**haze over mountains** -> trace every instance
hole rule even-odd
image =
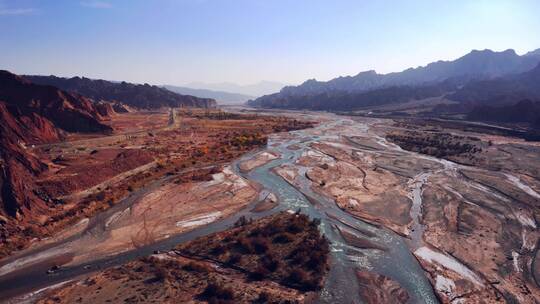
[[[474,50],[468,54],[453,61],[439,61],[431,63],[424,67],[412,68],[400,72],[385,74],[379,74],[372,70],[359,73],[355,76],[338,77],[327,82],[322,82],[311,79],[298,86],[287,86],[280,91],[284,95],[297,95],[316,94],[337,91],[356,92],[391,86],[414,85],[433,83],[455,78],[465,81],[472,79],[486,79],[524,72],[534,68],[540,60],[540,49],[521,56],[517,55],[514,50],[510,49],[502,52],[496,52],[489,50],[478,51]]]
[[[203,89],[196,89],[185,87],[169,85],[164,85],[163,87],[168,90],[179,94],[196,96],[202,98],[209,98],[214,99],[220,104],[241,104],[249,100],[254,98],[254,96],[228,92],[222,91],[218,91]]]
[[[495,52],[490,50],[474,51],[453,61],[440,61],[431,63],[424,67],[412,68],[398,73],[378,74],[374,71],[361,72],[355,76],[340,77],[324,82],[309,80],[298,86],[285,87],[278,93],[264,96],[249,102],[250,106],[270,108],[304,109],[338,111],[353,111],[388,104],[397,104],[437,97],[452,104],[437,107],[437,113],[469,113],[479,105],[506,106],[515,104],[525,99],[535,101],[540,100],[540,48],[521,56],[510,50]]]
[[[185,87],[196,89],[203,89],[217,91],[221,91],[246,95],[258,97],[261,96],[277,92],[287,85],[279,82],[269,81],[261,81],[253,84],[244,85],[240,85],[235,83],[228,82],[218,83],[213,83],[193,82],[185,85]]]

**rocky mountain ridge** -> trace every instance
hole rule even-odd
[[[212,108],[216,106],[215,100],[207,98],[200,98],[188,95],[181,95],[160,87],[147,84],[136,84],[124,82],[119,83],[103,80],[95,80],[83,77],[64,78],[53,76],[23,76],[34,83],[54,86],[66,91],[73,92],[83,95],[97,101],[103,100],[120,102],[135,108],[146,109],[154,109],[164,107],[191,107]]]
[[[109,133],[113,129],[102,121],[106,118],[89,99],[80,95],[66,92],[51,86],[34,84],[23,78],[6,71],[0,71],[0,166],[2,170],[0,174],[0,216],[7,217],[23,218],[25,213],[40,214],[41,210],[45,212],[48,199],[35,191],[34,182],[35,176],[47,169],[47,165],[41,161],[28,149],[31,144],[52,142],[63,138],[66,132],[81,132],[85,133],[94,132]]]
[[[362,72],[354,76],[338,77],[326,82],[311,79],[298,86],[289,86],[282,89],[279,94],[284,96],[317,94],[335,91],[357,92],[392,86],[413,86],[441,82],[453,78],[461,78],[465,80],[474,79],[488,79],[525,72],[535,67],[540,61],[540,49],[521,56],[517,55],[514,50],[510,49],[502,52],[495,52],[487,49],[482,51],[474,50],[468,54],[452,61],[439,61],[431,63],[423,67],[411,68],[403,71],[386,74],[379,74],[373,70]]]

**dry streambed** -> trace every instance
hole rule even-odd
[[[111,210],[107,216],[92,220],[96,222],[77,237],[71,240],[49,248],[47,243],[43,244],[45,248],[40,251],[40,247],[31,248],[37,254],[32,254],[12,257],[13,262],[8,262],[0,267],[0,275],[6,275],[13,271],[20,271],[48,260],[54,260],[62,256],[70,257],[62,262],[63,266],[77,265],[107,256],[135,249],[218,220],[236,212],[244,207],[256,197],[258,192],[254,186],[234,173],[230,167],[225,167],[222,172],[213,175],[212,180],[179,184],[168,182],[157,185],[147,192],[134,195],[128,198],[130,202],[123,209]]]
[[[477,143],[488,148],[480,156],[479,167],[461,165],[428,155],[405,151],[398,146],[385,140],[384,135],[389,121],[368,121],[369,131],[352,123],[344,124],[339,130],[328,128],[315,133],[322,138],[305,147],[295,162],[282,164],[275,172],[300,190],[304,177],[308,182],[311,190],[332,200],[343,210],[367,222],[388,228],[408,239],[410,249],[422,265],[439,299],[446,303],[485,303],[504,302],[535,303],[540,302],[538,242],[540,235],[537,226],[539,215],[539,177],[536,170],[540,156],[536,145],[510,144]],[[522,170],[523,164],[506,163],[496,166],[492,160],[501,163],[504,158],[492,157],[509,151],[524,151],[517,158],[526,158],[530,164],[528,170]],[[365,289],[364,297],[394,297],[397,295],[373,294]],[[384,278],[361,278],[360,282],[383,282]],[[358,245],[359,241],[349,238],[349,242]],[[474,147],[466,153],[476,153]],[[476,156],[468,155],[468,159],[474,160]],[[504,172],[498,171],[503,166]]]
[[[329,276],[319,297],[320,302],[351,301],[406,303],[435,303],[434,292],[442,303],[540,303],[538,233],[540,184],[536,170],[540,156],[536,149],[507,141],[502,144],[487,144],[490,155],[524,151],[515,157],[531,162],[526,170],[521,163],[503,162],[503,157],[495,158],[503,171],[496,171],[484,160],[479,167],[461,165],[425,154],[406,151],[385,139],[392,121],[362,119],[356,121],[323,114],[325,123],[316,128],[273,136],[269,142],[269,150],[255,153],[239,163],[240,177],[229,169],[213,176],[214,180],[180,185],[160,185],[151,194],[139,196],[136,203],[111,215],[104,221],[104,232],[75,240],[85,245],[95,245],[97,254],[111,254],[129,246],[136,247],[168,235],[200,227],[236,211],[255,198],[262,202],[251,209],[255,213],[300,208],[312,217],[322,218],[320,229],[330,241],[331,262]],[[45,258],[70,250],[74,255],[70,259],[80,262],[91,258],[93,253],[77,252],[69,241],[59,248],[52,248],[33,258]],[[24,266],[12,264],[3,266],[0,271]],[[249,179],[262,184],[262,191],[250,184]],[[103,237],[107,244],[100,245]]]

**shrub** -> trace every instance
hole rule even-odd
[[[294,285],[301,284],[309,279],[309,276],[307,272],[301,269],[296,268],[292,270],[286,279],[288,283]]]
[[[253,250],[255,253],[260,254],[267,252],[269,248],[269,243],[267,239],[266,238],[258,237],[256,238],[254,238],[251,243]]]
[[[287,230],[288,231],[291,233],[296,234],[301,232],[305,229],[305,225],[299,221],[298,220],[294,220],[288,225]]]
[[[193,262],[190,262],[182,266],[183,269],[187,271],[193,272],[197,272],[202,273],[207,272],[209,271],[208,266]]]
[[[284,232],[279,234],[273,239],[273,243],[278,243],[283,244],[291,242],[295,239],[293,237],[290,233],[286,232]]]
[[[225,248],[221,245],[218,244],[218,245],[211,250],[211,253],[215,255],[219,255],[218,256],[226,252]]]
[[[255,270],[249,274],[249,278],[253,280],[258,281],[262,280],[270,274],[269,270],[264,267],[265,266],[259,265]]]
[[[255,303],[269,303],[270,301],[270,295],[266,292],[261,292],[258,297],[256,301],[255,299]]]
[[[281,265],[280,261],[273,255],[269,254],[265,256],[264,256],[262,260],[261,261],[264,267],[270,272],[275,272]]]
[[[230,255],[227,261],[228,264],[236,264],[240,262],[242,258],[243,257],[239,254],[235,254],[237,253]]]
[[[233,290],[229,287],[223,286],[214,282],[210,282],[207,286],[201,295],[201,297],[213,302],[220,302],[215,300],[233,300],[234,298],[234,294]]]
[[[245,237],[239,237],[235,244],[235,247],[240,251],[244,253],[250,253],[250,254],[255,252],[255,250],[253,247],[252,242],[251,242]]]
[[[321,220],[320,218],[316,218],[312,220],[310,224],[313,227],[317,227],[321,224]]]
[[[234,224],[234,227],[238,227],[245,226],[248,222],[248,221],[245,216],[241,216]]]
[[[307,272],[301,269],[293,269],[289,275],[286,279],[286,283],[290,285],[295,286],[301,290],[306,291],[311,291],[318,290],[322,287],[319,282],[316,278],[311,278]]]

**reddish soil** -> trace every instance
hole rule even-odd
[[[313,124],[279,117],[258,117],[254,115],[223,115],[217,110],[203,110],[191,109],[180,111],[131,112],[112,116],[106,123],[114,129],[113,134],[106,136],[96,134],[66,133],[68,141],[39,145],[32,149],[26,149],[23,156],[18,158],[27,162],[26,167],[35,169],[31,171],[14,170],[11,179],[20,181],[13,187],[15,194],[32,200],[23,206],[30,206],[16,217],[17,209],[10,214],[6,206],[0,214],[0,258],[28,246],[30,241],[52,236],[64,228],[110,207],[133,191],[163,177],[177,174],[176,183],[210,179],[211,174],[219,172],[221,166],[250,150],[266,144],[266,135],[270,133],[308,127]],[[13,163],[5,157],[9,168],[17,168],[22,162]],[[208,169],[187,172],[189,168],[209,167]],[[17,157],[11,151],[9,157]]]
[[[317,222],[313,222],[303,215],[281,213],[252,222],[244,219],[238,221],[235,228],[195,240],[178,246],[170,252],[157,254],[117,267],[108,269],[82,281],[72,282],[66,285],[43,293],[38,303],[103,303],[107,302],[212,303],[302,303],[310,301],[321,287],[328,271],[328,242],[320,235]]]

